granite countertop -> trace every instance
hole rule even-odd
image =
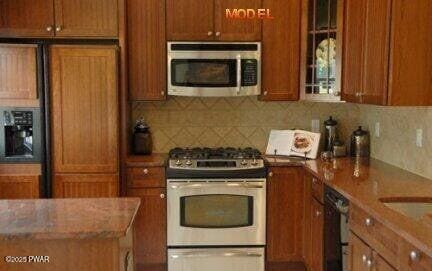
[[[375,159],[367,159],[341,158],[336,159],[332,162],[324,162],[320,160],[309,160],[304,163],[305,169],[321,180],[326,184],[339,192],[353,203],[371,214],[379,221],[406,239],[432,257],[432,213],[417,219],[403,214],[386,206],[383,201],[405,199],[407,198],[412,200],[423,199],[432,203],[432,180],[417,175]]]
[[[131,226],[134,219],[140,203],[140,199],[136,198],[101,198],[99,199],[46,199],[24,200],[0,200],[0,240],[31,239],[78,239],[101,238],[119,238],[125,236]]]

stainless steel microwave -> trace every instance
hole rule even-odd
[[[261,43],[257,42],[253,43],[236,42],[230,43],[200,42],[168,42],[167,50],[168,52],[168,95],[183,96],[208,97],[219,97],[238,96],[259,95],[261,92]]]

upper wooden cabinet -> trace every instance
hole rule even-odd
[[[343,99],[349,102],[396,106],[400,105],[421,106],[432,105],[432,93],[429,89],[432,82],[432,63],[428,56],[432,55],[432,36],[430,32],[432,25],[432,2],[424,0],[407,1],[403,0],[386,0],[380,1],[368,0],[362,1],[346,0],[344,19],[343,87],[342,91]]]
[[[20,0],[5,0],[0,2],[0,37],[62,37],[115,38],[118,36],[118,0],[36,0],[32,1]]]
[[[54,9],[53,0],[34,0],[30,1],[26,0],[2,0],[0,3],[0,37],[24,37],[28,36],[33,37],[50,37],[53,35],[54,15]]]
[[[55,173],[118,173],[118,135],[117,48],[113,46],[54,46],[51,50],[51,96],[53,155]]]
[[[127,8],[128,12],[127,21],[128,56],[129,90],[129,100],[162,100],[166,99],[166,91],[167,77],[166,73],[167,63],[166,39],[165,16],[165,1],[155,0],[127,0]],[[182,1],[174,1],[175,5]],[[188,11],[186,6],[182,10]],[[194,0],[193,3],[200,3]]]
[[[271,9],[273,20],[264,20],[263,24],[262,47],[262,92],[261,99],[267,101],[294,101],[299,99],[300,34],[301,12],[301,1],[295,0],[278,1],[272,0],[263,0],[263,7]]]
[[[0,44],[0,105],[7,106],[39,106],[37,91],[37,45]]]
[[[193,41],[211,41],[215,40],[220,41],[257,41],[261,40],[261,22],[258,20],[241,20],[227,19],[225,16],[226,9],[230,9],[239,8],[244,9],[249,8],[256,9],[261,7],[262,0],[205,0],[201,1],[189,0],[167,0],[167,36],[168,40]]]
[[[267,185],[267,247],[266,256],[268,262],[279,262],[302,261],[303,229],[302,225],[303,219],[303,206],[304,202],[303,197],[303,169],[299,167],[270,167]],[[285,206],[285,208],[280,208],[280,206]]]

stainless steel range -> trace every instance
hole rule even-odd
[[[211,149],[207,148],[181,149],[177,148],[170,151],[170,157],[167,169],[168,231],[168,263],[169,271],[219,270],[245,270],[260,271],[264,270],[264,258],[266,211],[266,167],[259,151],[251,148],[240,149],[228,148]]]

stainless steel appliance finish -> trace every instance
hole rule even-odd
[[[356,157],[369,157],[370,155],[370,136],[368,131],[363,130],[361,126],[359,126],[357,130],[353,132],[352,136],[351,137],[351,146],[350,148],[351,156]]]
[[[261,92],[261,42],[252,43],[238,42],[226,43],[204,42],[168,42],[167,50],[168,60],[167,74],[168,80],[168,94],[179,96],[216,97],[236,96],[259,95]]]
[[[169,270],[182,271],[200,271],[204,270],[209,271],[264,271],[264,248],[215,248],[213,249],[170,249],[168,252],[168,264]]]
[[[167,179],[168,241],[168,246],[225,246],[265,245],[266,201],[266,179]]]
[[[334,142],[337,138],[337,125],[338,125],[337,121],[332,118],[332,116],[330,116],[329,119],[324,122],[325,132],[325,151],[333,151],[333,146]]]

